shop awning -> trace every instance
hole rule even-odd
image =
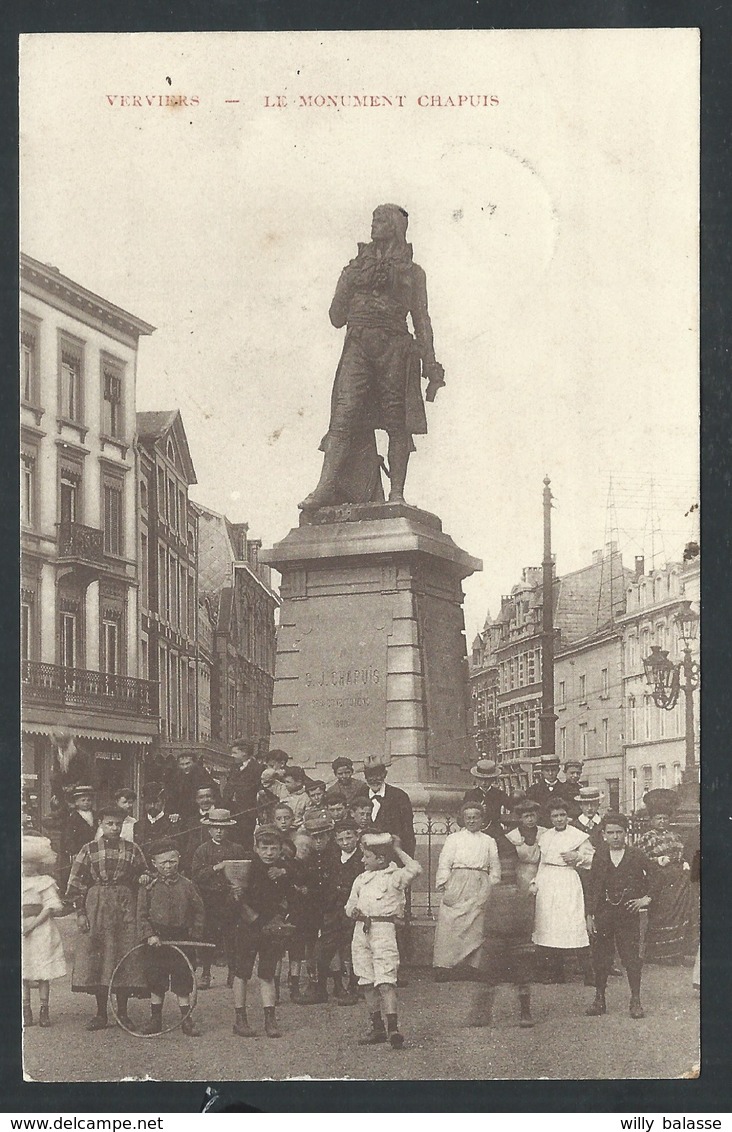
[[[153,741],[153,736],[146,734],[137,734],[126,732],[111,731],[104,729],[70,725],[64,722],[63,726],[68,728],[75,737],[91,739],[119,744],[150,745]],[[50,736],[59,725],[39,723],[22,723],[22,732],[26,734]]]

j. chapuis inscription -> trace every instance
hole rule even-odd
[[[375,685],[379,684],[381,677],[379,667],[370,666],[362,668],[350,668],[334,670],[322,670],[315,672],[306,672],[304,678],[307,687],[342,687]]]

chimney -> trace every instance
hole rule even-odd
[[[600,564],[603,559],[603,551],[601,549],[592,551],[592,564]]]
[[[644,556],[636,554],[635,559],[634,581],[643,576],[645,567]]]

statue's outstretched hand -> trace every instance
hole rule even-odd
[[[428,378],[428,383],[425,396],[428,402],[434,402],[438,389],[445,385],[444,373],[444,369],[441,364],[435,361],[435,362],[423,364],[423,374]]]

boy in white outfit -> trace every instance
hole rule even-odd
[[[371,1030],[359,1044],[370,1045],[389,1041],[393,1049],[402,1049],[404,1039],[398,1028],[396,990],[399,961],[396,932],[396,923],[403,922],[406,890],[422,871],[421,866],[403,851],[398,836],[387,833],[364,833],[360,840],[365,871],[356,877],[345,907],[346,914],[357,921],[352,942],[352,958],[353,970],[364,993],[371,1020]],[[392,860],[394,854],[402,864],[401,868]]]

